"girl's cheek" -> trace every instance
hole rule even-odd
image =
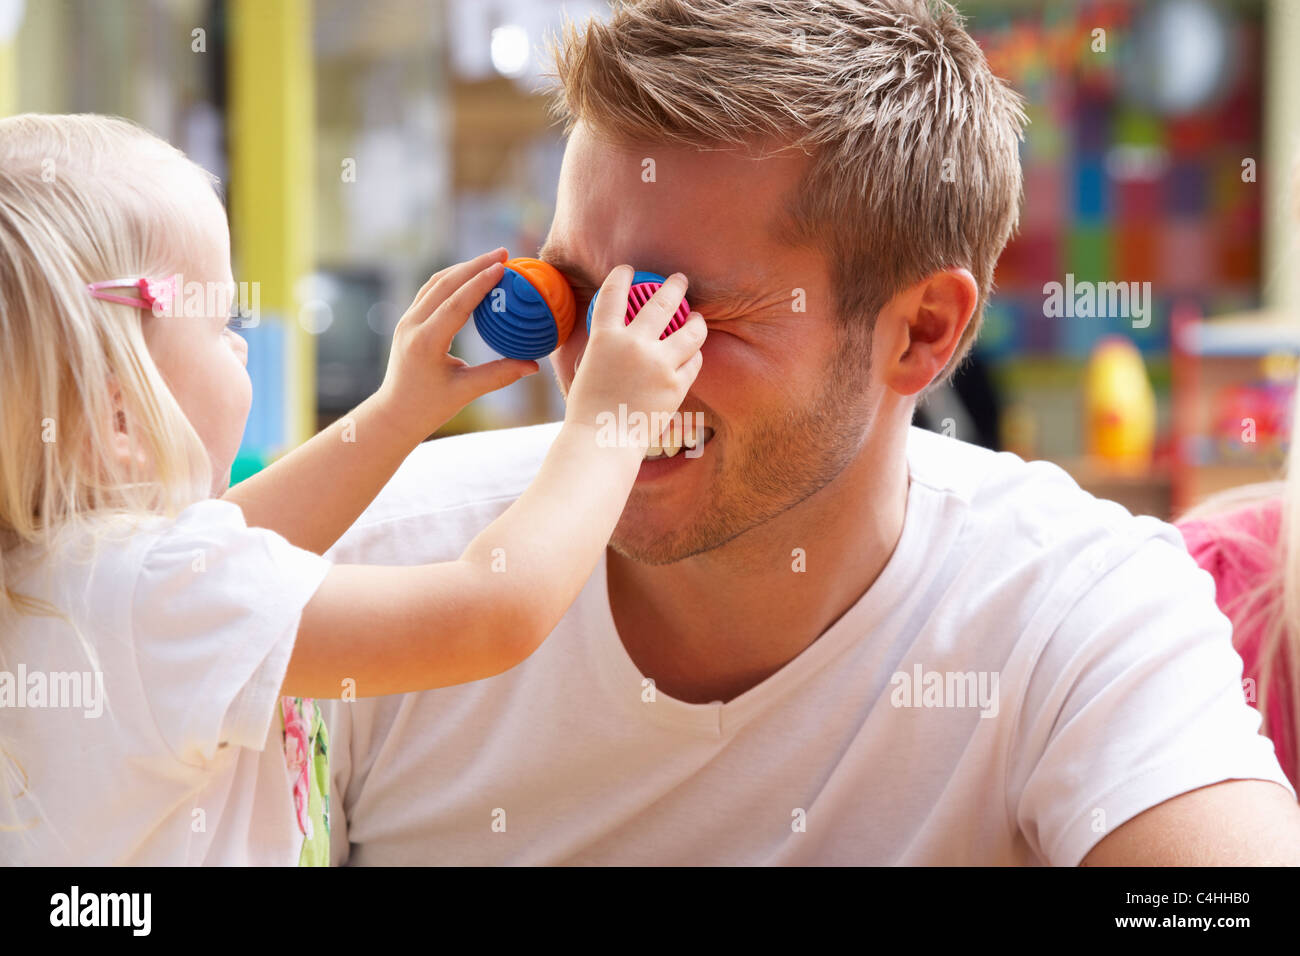
[[[248,357],[248,344],[246,340],[235,332],[231,330],[227,330],[225,334],[230,340],[230,348],[242,366],[247,367]]]
[[[251,409],[252,399],[252,388],[251,379],[245,367],[241,366],[240,369],[238,390],[240,415],[240,425],[242,429]]]
[[[244,362],[227,347],[223,343],[226,353],[222,367],[222,380],[218,386],[225,399],[224,405],[226,415],[230,420],[230,428],[234,428],[236,421],[241,431],[251,408],[252,396],[251,380]]]

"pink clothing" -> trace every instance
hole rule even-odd
[[[1224,513],[1177,523],[1189,552],[1201,568],[1209,572],[1216,581],[1218,606],[1234,625],[1234,644],[1243,660],[1244,678],[1254,678],[1257,701],[1263,689],[1261,679],[1261,647],[1266,621],[1246,621],[1250,610],[1244,599],[1272,570],[1276,561],[1276,547],[1281,525],[1281,501],[1275,497]],[[1275,666],[1267,692],[1267,724],[1282,769],[1295,786],[1297,780],[1297,767],[1294,743],[1298,728],[1284,659],[1281,666]]]

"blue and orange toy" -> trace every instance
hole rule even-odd
[[[572,289],[559,271],[545,262],[527,257],[507,259],[503,277],[473,312],[475,326],[482,338],[497,353],[509,358],[538,359],[551,353],[569,337],[575,320],[575,305]]]
[[[572,289],[559,271],[541,260],[519,256],[505,261],[505,274],[473,312],[475,326],[481,336],[494,351],[508,358],[537,359],[548,355],[565,342],[572,331],[576,316],[576,308]],[[634,276],[628,300],[625,322],[629,322],[665,279],[656,273],[637,271]],[[684,299],[661,336],[665,337],[685,323],[691,310]],[[587,328],[589,332],[596,298],[594,294],[587,312]]]

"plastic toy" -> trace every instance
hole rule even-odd
[[[510,358],[537,359],[548,355],[565,342],[572,331],[576,315],[576,308],[572,289],[559,271],[541,260],[525,257],[507,259],[503,277],[473,312],[475,327],[486,343],[499,354]],[[652,272],[636,271],[629,292],[625,323],[629,323],[664,281],[665,277]],[[659,338],[664,338],[686,323],[690,313],[690,306],[684,299]],[[594,294],[587,311],[587,329],[589,333],[596,299]]]
[[[664,277],[656,273],[644,271],[636,271],[630,288],[625,319],[625,324],[630,323],[639,311],[662,284],[666,281]],[[690,306],[684,298],[659,339],[664,338],[685,324],[690,314]],[[587,311],[586,323],[588,332],[590,331],[597,295],[593,295]]]
[[[1085,398],[1087,443],[1089,455],[1118,472],[1144,474],[1149,467],[1153,453],[1156,414],[1155,398],[1139,351],[1131,341],[1120,336],[1106,336],[1098,342],[1089,361],[1085,375]]]
[[[527,257],[507,259],[503,277],[473,312],[475,326],[480,335],[495,352],[508,358],[539,359],[549,354],[566,341],[572,330],[576,311],[572,290],[560,272],[545,262]]]
[[[1262,381],[1246,381],[1222,386],[1215,395],[1211,406],[1219,411],[1214,418],[1213,431],[1217,441],[1216,455],[1210,457],[1208,463],[1243,461],[1277,467],[1283,465],[1291,425],[1290,421],[1294,390],[1293,384]]]

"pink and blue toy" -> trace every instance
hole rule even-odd
[[[627,308],[625,316],[625,324],[630,323],[640,310],[662,284],[666,281],[664,276],[649,271],[636,271],[629,292]],[[685,324],[690,314],[690,306],[684,298],[660,337],[664,338]],[[587,311],[586,323],[588,332],[590,332],[597,295],[593,295]]]

